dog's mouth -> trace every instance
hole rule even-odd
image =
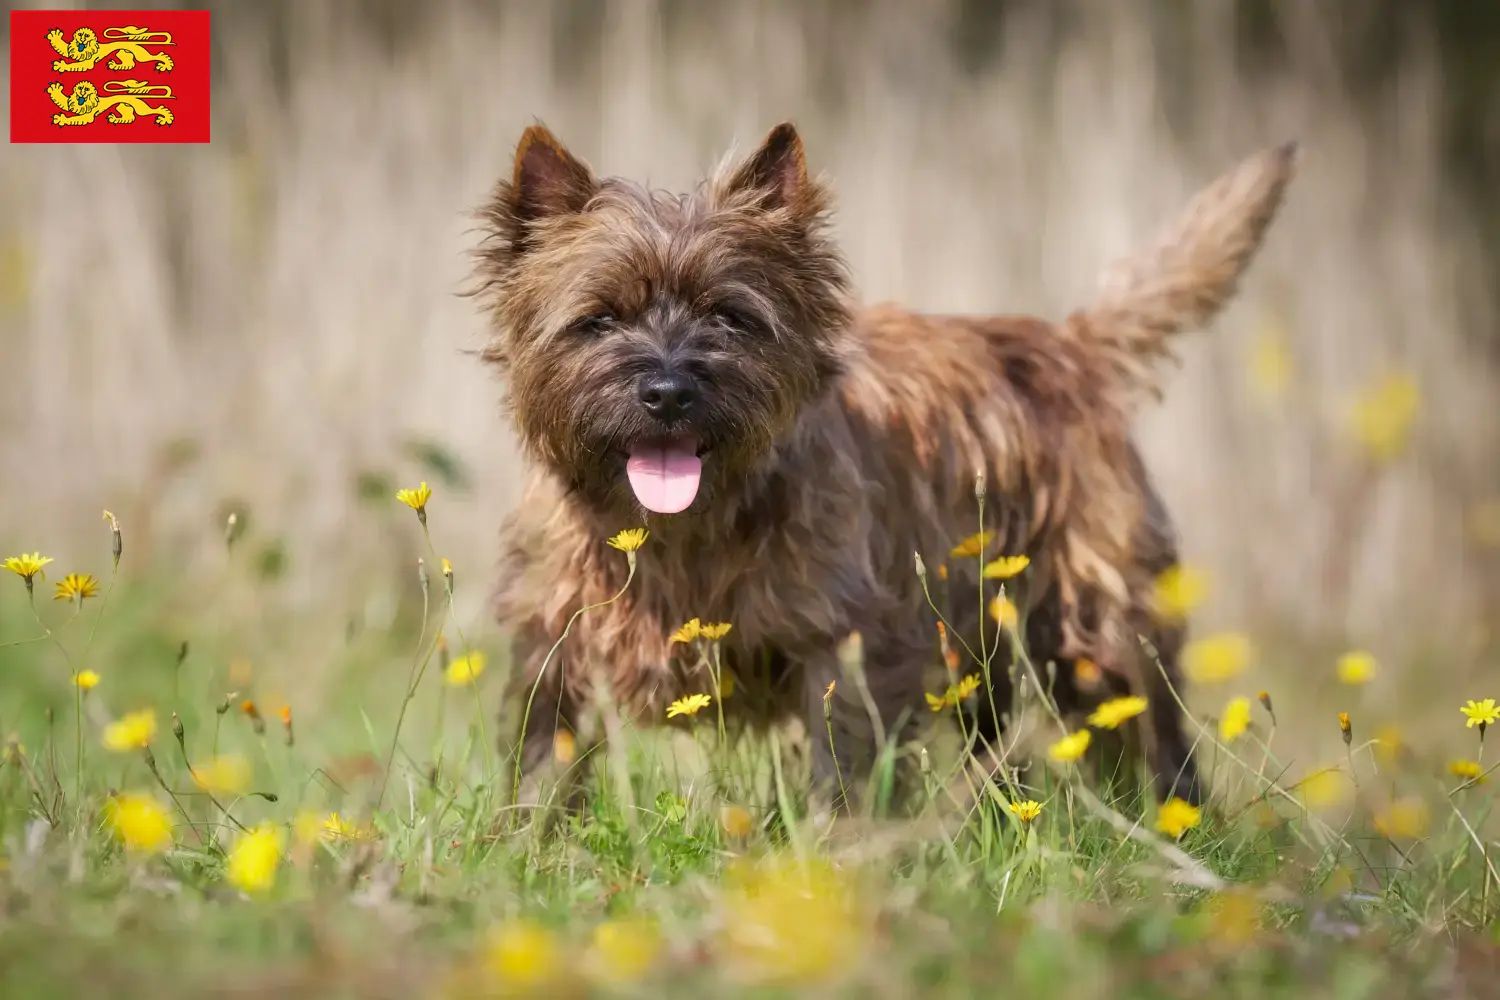
[[[668,438],[644,440],[631,447],[627,454],[626,471],[629,482],[638,502],[649,511],[664,514],[675,514],[687,509],[693,502],[699,491],[704,457],[711,449],[692,436],[677,436]]]

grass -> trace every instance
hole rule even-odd
[[[376,997],[515,995],[791,995],[964,996],[1010,990],[1029,997],[1322,996],[1350,997],[1471,996],[1495,989],[1500,956],[1492,783],[1461,779],[1403,742],[1349,737],[1343,761],[1295,779],[1276,753],[1276,723],[1264,704],[1232,742],[1204,723],[1199,754],[1213,769],[1214,798],[1176,839],[1158,831],[1161,809],[1128,793],[1106,800],[1084,765],[1056,765],[990,780],[937,734],[924,749],[892,748],[917,759],[918,801],[912,811],[871,811],[830,821],[806,800],[806,749],[785,735],[736,739],[705,709],[676,735],[632,731],[592,777],[579,811],[513,806],[514,761],[495,751],[485,691],[499,689],[503,657],[490,670],[452,618],[452,578],[429,544],[420,575],[421,614],[350,642],[336,668],[340,696],[304,718],[244,664],[227,665],[211,615],[195,628],[192,646],[165,632],[164,586],[108,579],[84,598],[50,602],[45,566],[25,588],[19,563],[0,601],[6,761],[0,772],[0,996],[241,995]],[[154,735],[120,728],[132,709],[155,712]],[[81,693],[70,678],[96,669],[99,685]],[[1020,799],[1042,804],[1027,823],[1012,814]],[[1023,711],[1046,721],[1049,707],[1033,700]]]

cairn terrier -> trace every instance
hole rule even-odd
[[[595,173],[540,124],[527,129],[484,212],[476,285],[494,324],[484,358],[498,369],[527,463],[522,500],[505,522],[496,614],[513,639],[517,698],[529,706],[519,753],[529,786],[553,763],[560,730],[592,742],[601,698],[614,718],[661,724],[669,703],[689,693],[722,695],[707,714],[755,727],[798,716],[807,727],[814,779],[826,790],[857,789],[884,745],[895,745],[928,713],[924,696],[934,676],[989,678],[956,711],[991,748],[1006,734],[1018,675],[1042,683],[1069,728],[1101,700],[1129,691],[1149,700],[1127,744],[1142,751],[1160,797],[1200,798],[1199,779],[1174,692],[1185,625],[1152,613],[1153,581],[1179,559],[1172,524],[1129,431],[1133,407],[1159,391],[1155,370],[1181,330],[1206,327],[1233,295],[1281,203],[1298,158],[1294,143],[1259,153],[1202,191],[1158,241],[1114,266],[1093,303],[1057,323],[1025,316],[953,317],[854,304],[844,257],[829,234],[830,190],[808,172],[799,132],[782,123],[744,160],[727,162],[692,194],[671,194]],[[1001,586],[982,577],[987,558],[1026,555],[1030,565],[1003,585],[1020,618],[1001,627],[984,608]],[[691,618],[733,626],[714,648],[670,639]],[[605,541],[635,525],[650,529],[627,588],[627,561]],[[979,532],[977,558],[953,557],[952,548]],[[934,607],[947,619],[945,665]],[[1026,650],[1029,671],[1015,670],[1015,647]]]

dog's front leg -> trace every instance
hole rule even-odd
[[[875,802],[890,803],[902,789],[907,766],[898,751],[919,720],[925,652],[920,643],[877,633],[872,640],[867,631],[805,658],[803,673],[804,719],[810,743],[814,802],[829,803],[835,810],[852,813],[873,794]]]

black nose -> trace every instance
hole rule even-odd
[[[638,396],[643,406],[654,418],[669,424],[685,418],[698,398],[698,388],[690,377],[678,374],[653,374],[642,377],[638,385]]]

